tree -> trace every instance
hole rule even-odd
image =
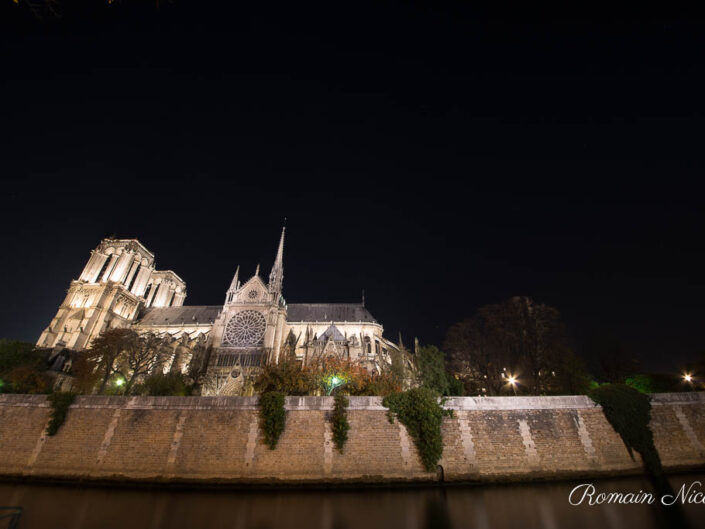
[[[416,359],[421,385],[435,391],[440,395],[447,395],[449,392],[449,384],[446,372],[444,353],[435,346],[431,345],[427,345],[419,348]]]
[[[45,373],[48,367],[46,350],[37,350],[33,344],[25,342],[1,339],[0,344],[0,392],[27,393],[45,393],[51,391],[52,379]]]
[[[480,308],[475,315],[451,326],[444,342],[444,347],[450,354],[450,369],[465,380],[473,393],[497,395],[508,391],[507,381],[511,375],[518,380],[517,387],[524,392],[534,394],[557,392],[557,373],[565,374],[566,369],[570,369],[573,377],[564,379],[569,385],[578,386],[577,365],[572,358],[564,326],[556,309],[547,305],[535,303],[528,297],[514,297],[503,303],[488,305]]]
[[[138,378],[151,372],[153,368],[158,361],[166,344],[166,340],[152,333],[149,333],[142,336],[135,337],[131,335],[127,337],[124,349],[118,361],[118,363],[127,381],[123,393],[128,394]]]
[[[120,328],[116,328],[107,330],[100,334],[93,342],[90,348],[86,352],[85,356],[86,360],[94,365],[96,370],[100,375],[100,384],[98,390],[98,394],[103,394],[110,379],[117,371],[118,367],[118,361],[123,353],[130,355],[140,348],[140,342],[139,337],[136,332],[130,329]]]
[[[612,383],[622,384],[627,377],[640,371],[639,362],[633,350],[629,345],[613,334],[608,333],[603,335],[594,336],[589,340],[587,350],[589,357],[597,360],[598,375],[600,380]]]
[[[6,373],[19,366],[32,367],[39,369],[45,369],[45,359],[43,353],[35,349],[35,345],[31,343],[4,339],[0,339],[0,375]]]

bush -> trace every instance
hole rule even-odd
[[[45,352],[35,350],[35,345],[30,343],[0,339],[0,376],[8,373],[17,367],[23,366],[33,368],[40,371],[47,370]]]
[[[424,468],[429,472],[435,471],[437,464],[441,457],[443,449],[441,427],[443,416],[448,414],[439,403],[439,395],[425,386],[387,396],[383,400],[383,405],[389,409],[388,415],[391,423],[395,416],[405,425],[419,452]]]
[[[331,418],[331,423],[334,443],[339,452],[342,453],[345,444],[347,440],[350,427],[347,417],[347,408],[349,404],[349,400],[344,395],[335,395],[334,408]]]
[[[42,394],[51,392],[53,381],[51,377],[44,372],[29,366],[19,366],[14,368],[4,376],[4,384],[1,384],[2,392],[9,393]]]
[[[651,407],[649,396],[633,388],[623,384],[606,384],[591,390],[588,394],[593,401],[602,406],[604,414],[608,421],[623,440],[632,458],[635,449],[642,457],[646,471],[653,480],[658,492],[670,492],[670,487],[664,475],[660,459],[654,444],[652,431],[649,427]]]
[[[453,376],[449,375],[448,377],[448,396],[465,396],[465,389],[463,381]]]
[[[265,442],[271,450],[275,449],[279,439],[285,428],[286,416],[286,412],[284,407],[285,397],[283,393],[279,392],[265,392],[259,398],[258,402],[259,406],[260,424],[265,438]]]
[[[189,396],[191,393],[191,387],[182,373],[170,373],[166,374],[156,373],[145,378],[142,386],[147,395],[152,396]]]
[[[57,392],[47,396],[52,408],[49,423],[47,427],[47,435],[54,436],[58,431],[64,422],[70,406],[72,405],[76,397],[76,393],[71,393]]]
[[[298,361],[288,360],[275,365],[266,365],[254,383],[255,390],[260,393],[273,392],[281,392],[288,395],[310,395],[317,389],[318,385],[312,372],[308,369],[302,367]]]
[[[391,394],[401,392],[402,386],[398,379],[392,373],[384,373],[380,375],[369,376],[364,379],[361,385],[357,387],[353,387],[349,394],[357,396],[386,396]]]
[[[649,393],[670,392],[675,390],[678,382],[676,378],[668,375],[658,374],[639,374],[626,378],[625,384],[634,388],[643,393]]]
[[[0,392],[7,393],[28,393],[33,394],[50,393],[53,381],[46,373],[48,367],[46,359],[46,351],[36,350],[34,345],[30,343],[1,339],[0,344]]]

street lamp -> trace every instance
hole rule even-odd
[[[689,373],[684,373],[683,376],[684,381],[688,383],[692,383],[693,381],[693,376]]]
[[[518,383],[517,379],[512,375],[507,376],[508,384],[510,384],[514,392],[515,396],[517,395],[516,388],[517,383]]]

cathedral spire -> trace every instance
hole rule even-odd
[[[238,287],[239,275],[239,265],[237,265],[236,269],[230,288],[231,291],[235,291]]]
[[[271,271],[269,281],[269,291],[281,293],[283,278],[283,255],[285,232],[286,227],[284,226],[281,233],[279,244],[274,264]]]
[[[239,265],[237,265],[235,273],[233,279],[229,288],[226,295],[226,304],[232,302],[233,299],[236,292],[239,287]]]

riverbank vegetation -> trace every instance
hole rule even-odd
[[[600,405],[606,418],[625,443],[630,455],[634,459],[634,450],[640,454],[646,471],[654,483],[659,494],[673,493],[664,473],[659,455],[654,444],[653,435],[649,425],[651,413],[650,397],[634,388],[623,384],[605,384],[591,390],[588,395],[595,403]]]
[[[350,426],[347,415],[347,408],[349,405],[349,399],[342,395],[336,395],[334,399],[334,408],[331,417],[331,425],[333,441],[338,451],[342,454],[345,443],[347,442]]]
[[[427,472],[435,471],[443,451],[443,443],[441,429],[443,417],[452,414],[452,410],[443,410],[438,393],[427,387],[419,387],[404,392],[396,393],[386,396],[383,400],[383,405],[389,409],[388,416],[390,423],[393,423],[395,418],[403,424],[418,450],[424,467]]]
[[[285,396],[282,392],[273,391],[263,393],[258,400],[260,422],[260,426],[263,433],[265,443],[271,450],[275,449],[281,435],[284,432],[286,420],[285,401]]]

